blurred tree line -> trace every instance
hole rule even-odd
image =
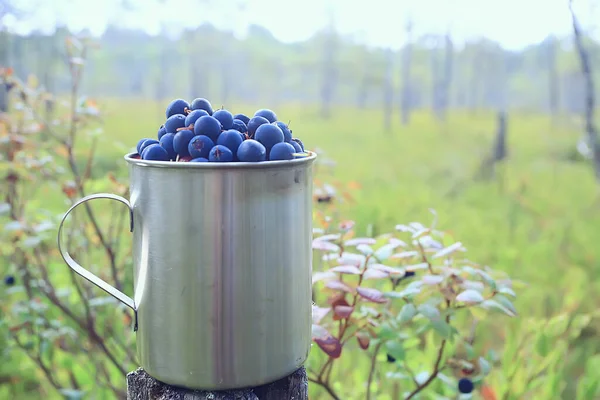
[[[218,105],[236,102],[261,102],[273,107],[282,102],[320,103],[325,117],[333,106],[382,107],[400,109],[403,121],[408,122],[410,110],[428,108],[441,118],[447,108],[481,109],[486,108],[499,110],[516,109],[549,112],[583,112],[584,82],[572,37],[561,38],[550,36],[540,43],[517,51],[506,50],[493,40],[477,39],[459,47],[454,44],[451,33],[412,37],[412,22],[406,22],[407,45],[396,51],[359,45],[340,35],[331,27],[324,29],[305,42],[290,44],[280,43],[268,30],[252,24],[245,39],[239,39],[208,24],[186,31],[177,39],[167,35],[151,36],[143,32],[110,26],[98,40],[99,48],[89,56],[84,90],[92,96],[151,97],[163,102],[172,97],[208,97]],[[66,57],[62,52],[64,40],[68,33],[65,28],[58,28],[53,36],[34,33],[25,37],[2,32],[0,44],[0,65],[12,66],[22,79],[34,73],[51,92],[60,93],[69,91]],[[593,59],[600,59],[600,44],[586,38],[586,44]]]

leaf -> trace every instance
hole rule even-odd
[[[484,358],[483,357],[479,357],[478,361],[480,369],[483,375],[485,376],[489,374],[491,370],[491,366],[488,361]]]
[[[363,332],[358,332],[356,335],[357,340],[361,349],[365,350],[369,349],[370,339],[369,335]]]
[[[317,338],[325,338],[331,335],[330,334],[330,333],[323,327],[317,324],[312,324],[312,338],[313,340]]]
[[[328,304],[330,304],[332,308],[339,305],[344,305],[349,306],[349,304],[346,299],[346,294],[344,293],[337,293],[337,294],[328,299]]]
[[[329,234],[325,235],[315,238],[314,241],[332,241],[339,240],[341,236],[340,234]]]
[[[411,265],[405,267],[405,270],[408,271],[424,270],[429,268],[427,267],[429,267],[427,263],[421,263],[417,264]]]
[[[438,319],[431,319],[430,323],[432,327],[442,338],[446,339],[450,338],[453,332],[452,333],[452,328],[450,325],[440,318],[436,318]]]
[[[417,313],[417,308],[412,303],[408,303],[403,306],[403,307],[397,317],[398,322],[403,323],[411,320]]]
[[[431,285],[436,285],[441,283],[444,279],[444,277],[440,275],[424,275],[421,280],[424,284]]]
[[[313,240],[312,245],[312,249],[317,250],[324,251],[328,251],[335,252],[339,251],[339,246],[335,244],[325,241]]]
[[[334,359],[339,358],[341,354],[342,348],[341,344],[338,339],[330,335],[326,337],[321,337],[313,339],[322,350],[330,357]]]
[[[375,251],[374,255],[378,260],[382,262],[388,259],[392,254],[394,249],[395,249],[400,245],[397,243],[390,243],[380,247],[380,248]]]
[[[30,236],[26,238],[22,241],[22,243],[23,247],[28,248],[33,248],[37,246],[41,243],[42,239],[36,236]]]
[[[376,240],[372,238],[354,238],[346,241],[345,241],[344,245],[347,246],[357,246],[362,244],[363,245],[374,245],[376,242]]]
[[[11,207],[9,203],[0,203],[0,215],[6,214],[10,211]]]
[[[516,315],[518,314],[512,302],[507,298],[506,297],[497,295],[494,299],[499,303]]]
[[[487,309],[494,309],[502,311],[504,313],[509,316],[514,317],[517,315],[510,310],[505,307],[501,304],[494,300],[486,300],[480,304],[480,307]]]
[[[467,289],[456,296],[456,301],[463,302],[469,304],[481,303],[485,300],[481,293],[475,290],[469,289]]]
[[[347,285],[340,281],[336,280],[331,280],[333,281],[327,281],[325,284],[326,287],[330,289],[343,291],[346,292],[350,292],[354,291]]]
[[[390,275],[394,275],[400,277],[405,275],[405,271],[402,269],[389,266],[381,264],[372,264],[367,268],[377,270],[388,273]]]
[[[372,268],[368,268],[363,274],[363,280],[370,279],[379,279],[386,278],[390,275],[389,274],[383,271],[376,269]]]
[[[364,255],[367,256],[373,254],[373,249],[368,245],[364,244],[360,244],[355,248]]]
[[[386,350],[388,355],[392,356],[396,361],[400,361],[404,360],[405,356],[405,351],[403,345],[399,342],[394,340],[392,341],[388,341],[385,346],[386,346]]]
[[[20,230],[24,227],[23,226],[20,221],[10,221],[4,225],[4,230],[7,232],[11,232]]]
[[[357,287],[356,289],[359,296],[368,301],[381,304],[385,303],[388,301],[384,296],[382,292],[376,289],[371,288]]]
[[[432,257],[433,258],[438,258],[442,257],[447,256],[457,251],[463,247],[461,242],[457,242],[435,253]]]
[[[323,271],[318,271],[313,273],[312,280],[312,284],[314,284],[319,281],[333,279],[337,279],[337,275],[334,273],[329,271],[321,272]]]
[[[502,287],[498,289],[498,293],[505,294],[507,294],[511,296],[516,297],[516,294],[511,288],[507,287]]]
[[[354,307],[350,306],[339,305],[334,307],[334,312],[337,317],[340,317],[338,319],[348,319],[354,310]],[[335,320],[337,319],[335,318],[333,319]]]
[[[80,390],[67,388],[62,388],[58,391],[68,400],[77,400],[82,399],[85,393],[86,392],[84,392]]]
[[[435,307],[428,304],[422,304],[417,307],[418,312],[420,313],[427,318],[431,320],[439,319],[440,318],[440,314],[439,310]]]
[[[337,262],[344,265],[349,264],[359,266],[363,264],[365,262],[366,258],[364,255],[345,252],[340,255],[342,256],[337,257]]]
[[[348,274],[357,275],[361,274],[361,272],[356,266],[352,265],[339,265],[328,270],[335,273]]]
[[[535,347],[536,347],[536,350],[541,357],[546,357],[548,354],[550,350],[550,340],[549,342],[548,337],[545,333],[541,333],[537,339]]]
[[[313,324],[317,324],[328,314],[331,309],[332,308],[326,308],[313,305],[312,310],[312,320]]]
[[[390,258],[395,259],[400,259],[411,258],[419,255],[420,254],[416,251],[404,251],[406,252],[402,252],[391,255]]]

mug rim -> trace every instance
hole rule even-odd
[[[310,156],[289,160],[266,161],[254,162],[184,162],[162,161],[146,160],[131,158],[135,155],[139,155],[137,151],[125,154],[124,159],[129,164],[144,167],[166,168],[177,169],[201,169],[210,170],[233,169],[266,169],[298,166],[311,163],[318,157],[316,152],[305,150]]]

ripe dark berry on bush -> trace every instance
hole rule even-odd
[[[406,278],[415,276],[415,272],[413,271],[406,271],[404,277],[406,277]]]
[[[162,126],[158,129],[158,133],[157,135],[159,141],[167,132],[164,125],[160,125]]]
[[[170,160],[175,160],[177,156],[177,154],[175,150],[174,149],[173,143],[175,135],[176,134],[170,133],[163,135],[159,142],[160,144],[167,152]]]
[[[10,286],[14,285],[15,281],[15,280],[14,276],[10,275],[9,275],[5,277],[4,282],[6,285]]]
[[[223,132],[220,134],[216,143],[216,144],[225,146],[232,152],[234,156],[234,160],[238,159],[236,158],[237,151],[243,140],[240,134],[237,130],[232,129]]]
[[[244,133],[248,131],[247,125],[242,121],[238,119],[234,119],[232,129],[234,129],[240,132]]]
[[[177,114],[172,116],[167,119],[164,125],[167,132],[168,133],[177,133],[177,130],[186,126],[185,123],[186,117],[182,114]]]
[[[277,121],[273,123],[273,124],[277,125],[282,131],[284,135],[284,141],[287,142],[291,142],[292,138],[292,135],[290,130],[288,126],[284,123],[280,121]]]
[[[275,125],[269,124],[264,124],[259,126],[254,135],[254,139],[258,141],[265,146],[268,154],[271,149],[275,144],[279,143],[284,142],[284,137],[283,133],[280,128]]]
[[[297,143],[301,148],[304,153],[305,149],[305,148],[301,140],[297,138],[292,138],[291,140]]]
[[[157,144],[152,144],[145,149],[142,153],[142,157],[144,160],[163,161],[169,161],[169,156],[167,152],[161,145]]]
[[[269,156],[269,160],[273,161],[278,160],[290,160],[294,159],[294,154],[296,151],[294,147],[288,143],[282,142],[274,145],[270,151]]]
[[[181,130],[175,134],[173,141],[173,146],[175,151],[180,157],[189,156],[188,145],[191,140],[195,136],[193,131],[187,130]]]
[[[459,380],[458,384],[458,388],[459,392],[463,394],[468,394],[473,392],[474,386],[473,382],[468,378],[463,378]]]
[[[221,122],[212,116],[201,116],[195,123],[194,127],[194,131],[195,135],[201,135],[208,136],[214,142],[216,142],[221,132]]]
[[[260,116],[266,118],[269,122],[270,123],[277,121],[277,117],[275,113],[272,110],[268,109],[261,109],[257,111],[256,111],[254,115],[256,118],[256,116]]]
[[[194,110],[201,109],[206,111],[209,115],[213,115],[213,109],[211,104],[207,99],[203,98],[197,98],[192,101],[191,105],[191,109]]]
[[[236,114],[235,116],[234,114],[234,119],[236,119],[240,120],[246,125],[247,125],[250,119],[249,117],[243,114]]]
[[[210,150],[214,147],[214,143],[208,136],[202,135],[197,135],[192,138],[188,145],[188,149],[189,155],[193,158],[208,158]]]
[[[254,138],[255,133],[259,126],[263,125],[264,124],[269,124],[269,121],[265,118],[261,116],[256,116],[252,118],[248,122],[247,126],[248,130],[248,134],[250,138]]]
[[[186,115],[186,110],[190,110],[190,106],[188,102],[182,99],[174,99],[168,106],[166,110],[166,117],[167,119],[172,116],[177,114],[181,114]]]
[[[210,150],[209,159],[210,162],[229,162],[233,161],[233,154],[230,149],[222,145],[216,145]]]
[[[396,361],[396,359],[392,356],[389,354],[387,354],[387,362],[390,363],[395,363]]]
[[[265,161],[267,153],[265,147],[259,142],[253,139],[247,139],[240,144],[237,151],[237,158],[242,162],[256,162]]]
[[[209,116],[208,112],[202,109],[196,109],[198,110],[194,110],[186,116],[185,122],[185,126],[188,127],[196,122],[196,120],[203,116]]]
[[[223,130],[227,130],[232,128],[234,119],[232,114],[228,111],[224,109],[220,109],[220,110],[215,111],[212,116],[220,122]]]
[[[153,144],[159,144],[159,141],[155,139],[146,139],[140,146],[139,150],[139,154],[142,155],[142,154],[147,147]]]

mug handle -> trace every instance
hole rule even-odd
[[[62,240],[62,231],[63,225],[68,215],[78,206],[88,201],[95,199],[110,199],[115,200],[127,205],[130,213],[130,232],[133,232],[134,223],[133,218],[133,211],[129,201],[121,196],[107,193],[99,193],[84,197],[75,203],[65,214],[59,226],[58,233],[58,249],[63,259],[70,268],[79,275],[85,278],[109,294],[129,307],[135,312],[137,311],[133,299],[95,275],[87,270],[75,261],[70,255],[67,250],[63,251]]]

